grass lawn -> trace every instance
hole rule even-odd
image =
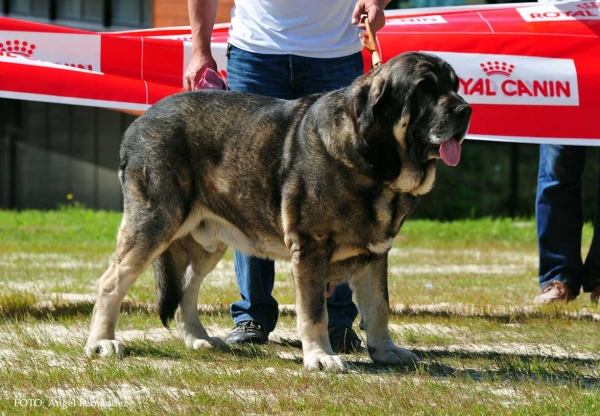
[[[0,413],[5,414],[212,414],[349,414],[488,415],[507,414],[542,415],[600,415],[600,315],[586,293],[570,304],[537,306],[531,301],[538,294],[535,225],[531,219],[513,220],[488,219],[447,222],[408,220],[390,252],[389,288],[392,311],[391,334],[398,344],[416,353],[422,360],[417,366],[392,368],[372,364],[365,353],[343,355],[352,368],[347,375],[303,371],[300,345],[295,330],[294,291],[288,262],[278,261],[274,294],[283,308],[277,328],[266,346],[235,347],[228,351],[187,351],[176,328],[164,329],[154,308],[155,290],[151,268],[142,275],[129,292],[121,313],[116,337],[125,345],[125,359],[88,359],[83,353],[98,279],[110,262],[121,214],[73,208],[52,211],[0,211]],[[231,250],[204,282],[199,297],[201,319],[212,335],[225,336],[233,324],[227,306],[238,298]],[[592,229],[586,224],[582,254],[590,244]]]

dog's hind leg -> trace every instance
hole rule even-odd
[[[85,351],[88,356],[98,355],[102,357],[114,355],[123,356],[122,345],[115,340],[115,328],[117,323],[120,306],[128,290],[136,279],[167,246],[171,237],[177,229],[172,222],[156,212],[146,213],[133,218],[125,212],[118,234],[117,245],[113,261],[100,280],[98,290],[98,296],[94,307],[90,332],[86,345]]]
[[[417,357],[410,351],[396,345],[391,338],[388,327],[390,310],[389,306],[387,276],[387,253],[380,259],[371,261],[352,276],[350,283],[361,317],[361,324],[367,335],[367,348],[369,355],[374,362],[389,365],[408,364],[418,361]]]
[[[113,261],[99,281],[98,295],[94,308],[90,332],[85,350],[88,356],[96,354],[102,356],[123,355],[122,346],[115,340],[115,332],[120,306],[128,290],[141,273],[168,247],[178,232],[185,233],[184,220],[193,223],[194,218],[189,209],[189,181],[185,176],[185,169],[174,173],[169,166],[144,164],[140,166],[131,163],[122,166],[120,174],[124,196],[124,215],[118,232],[116,249]]]
[[[210,337],[200,321],[197,305],[199,288],[206,275],[215,267],[226,251],[227,245],[221,243],[217,244],[215,250],[211,252],[206,250],[189,235],[181,239],[173,242],[169,248],[161,257],[170,256],[171,262],[175,267],[163,268],[167,273],[176,273],[180,276],[159,276],[159,269],[155,266],[155,273],[159,295],[159,311],[164,324],[173,314],[173,307],[177,308],[174,315],[187,347],[194,349],[213,347],[225,347],[224,341],[218,337]],[[166,293],[159,285],[159,280],[174,279],[179,278],[180,284],[171,285],[171,289],[179,289],[179,293]],[[167,297],[174,297],[179,300],[178,305],[173,305],[173,301],[167,301]],[[165,259],[160,259],[161,263]]]

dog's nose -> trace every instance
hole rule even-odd
[[[472,111],[471,107],[467,104],[458,104],[454,109],[455,114],[461,119],[467,118],[471,116]]]

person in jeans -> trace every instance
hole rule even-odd
[[[542,303],[573,300],[579,294],[581,288],[585,292],[591,292],[591,300],[596,303],[600,295],[600,195],[599,192],[594,222],[594,234],[590,249],[584,262],[581,253],[583,219],[582,196],[582,179],[586,158],[587,148],[582,146],[573,146],[542,144],[540,148],[540,155],[536,204],[536,215],[539,251],[539,278],[542,294],[536,297],[535,302]]]
[[[364,71],[359,31],[364,28],[360,15],[367,14],[373,33],[385,25],[384,7],[391,0],[311,0],[303,2],[285,2],[270,0],[236,1],[231,13],[227,70],[229,90],[263,95],[286,99],[295,99],[310,94],[324,92],[346,87]],[[273,261],[251,257],[235,250],[235,268],[241,299],[230,306],[235,326],[227,338],[228,343],[264,343],[275,327],[278,317],[278,304],[272,295],[275,271]],[[192,34],[192,58],[185,74],[187,90],[193,90],[205,68],[217,69],[210,48],[210,39],[215,20],[218,0],[188,0],[188,4]],[[350,352],[361,348],[361,340],[351,327],[359,311],[352,300],[352,292],[347,284],[335,286],[333,294],[327,301],[330,341],[334,352]]]

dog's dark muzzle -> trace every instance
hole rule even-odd
[[[460,162],[461,149],[461,145],[466,135],[469,126],[472,109],[464,100],[460,99],[456,104],[446,109],[445,115],[440,122],[437,129],[434,128],[430,133],[429,138],[431,140],[424,149],[423,162],[433,159],[442,159],[448,166],[455,166]]]
[[[455,106],[453,110],[456,117],[460,120],[464,120],[468,121],[469,120],[472,113],[472,109],[468,104],[464,103],[465,104],[459,104]]]
[[[450,124],[449,126],[451,131],[446,131],[446,135],[462,142],[469,126],[472,113],[472,107],[461,98],[460,97],[458,102],[454,104],[448,113]]]

